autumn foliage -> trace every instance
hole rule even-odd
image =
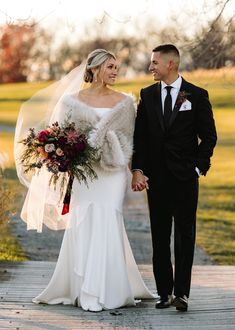
[[[21,82],[26,81],[27,76],[27,72],[28,62],[30,58],[31,50],[35,42],[35,29],[33,25],[22,25],[8,24],[0,27],[0,83]]]

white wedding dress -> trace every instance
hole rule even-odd
[[[85,310],[97,311],[125,306],[135,305],[139,298],[151,299],[156,297],[148,289],[142,279],[136,263],[134,259],[124,226],[123,215],[123,202],[127,186],[127,169],[116,171],[105,171],[100,168],[96,168],[98,179],[88,183],[88,187],[83,183],[74,182],[72,192],[70,210],[69,214],[71,225],[65,232],[60,252],[54,273],[48,285],[43,292],[32,300],[36,303],[59,304],[72,304],[81,307]],[[105,108],[93,108],[100,118],[111,109]]]

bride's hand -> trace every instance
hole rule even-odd
[[[133,172],[132,183],[132,190],[135,191],[141,191],[145,189],[145,188],[148,189],[148,178],[139,171],[135,171]]]

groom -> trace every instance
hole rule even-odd
[[[173,45],[166,44],[153,48],[149,70],[152,72],[154,80],[158,82],[141,90],[135,126],[134,141],[134,152],[132,162],[133,177],[132,182],[132,190],[139,191],[148,188],[147,192],[151,226],[153,253],[153,269],[158,292],[160,298],[156,304],[156,308],[166,308],[171,304],[181,311],[187,311],[191,280],[191,271],[193,262],[195,239],[196,213],[198,198],[198,180],[201,175],[205,176],[210,167],[210,161],[217,138],[215,125],[212,110],[207,91],[184,80],[178,71],[180,60],[179,50]],[[174,239],[175,261],[174,275],[171,260],[170,240],[173,220],[174,220]],[[172,295],[174,289],[174,300]]]

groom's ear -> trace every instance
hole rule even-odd
[[[173,59],[170,59],[168,63],[169,70],[174,70],[175,66],[175,63]]]
[[[169,58],[169,69],[173,71],[178,71],[179,63],[179,58],[175,56],[173,56]]]

